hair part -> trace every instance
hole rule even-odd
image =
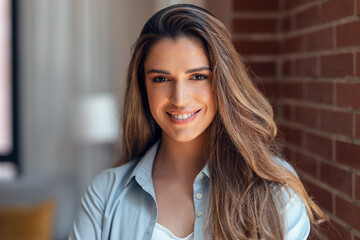
[[[212,239],[271,239],[276,240],[284,238],[284,225],[280,216],[278,203],[274,196],[275,188],[280,192],[282,188],[294,190],[305,204],[307,213],[311,222],[315,226],[322,221],[326,220],[326,217],[314,202],[310,199],[298,177],[275,161],[275,156],[279,156],[279,150],[275,138],[277,134],[277,128],[274,119],[272,107],[269,103],[253,84],[244,65],[232,43],[230,34],[223,24],[207,11],[197,6],[185,4],[179,4],[162,9],[150,18],[143,28],[139,37],[135,44],[127,75],[127,83],[122,117],[123,125],[123,154],[119,161],[119,166],[140,156],[161,137],[161,130],[151,115],[145,87],[144,72],[144,61],[152,46],[162,39],[167,38],[177,39],[182,36],[194,38],[201,41],[208,56],[212,73],[212,88],[218,108],[215,118],[207,130],[208,134],[206,142],[207,155],[210,171],[210,207],[207,227],[206,231]]]

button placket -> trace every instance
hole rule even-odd
[[[202,208],[203,202],[203,197],[201,183],[199,183],[194,186],[194,191],[196,194],[194,196],[196,209],[195,207],[195,214],[197,218],[198,218],[202,217],[203,213],[203,206]],[[202,175],[199,175],[199,179],[201,176]]]
[[[204,239],[203,234],[202,236],[204,224],[205,225],[206,225],[206,221],[208,201],[209,179],[206,174],[202,171],[197,176],[195,182],[194,180],[193,189],[193,199],[195,207],[194,212],[195,217],[194,230],[195,236],[194,234],[195,239]]]
[[[204,188],[207,183],[206,178],[205,179],[206,174],[203,172],[201,172],[197,177],[197,178],[194,183],[193,187],[194,193],[195,215],[198,220],[195,221],[195,225],[198,224],[202,223],[203,220],[201,220],[204,215],[204,211],[205,203],[206,199],[204,197],[207,192],[206,188]]]
[[[196,197],[198,200],[202,199],[202,194],[201,193],[197,193],[196,196]]]

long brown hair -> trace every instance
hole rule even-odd
[[[269,239],[278,240],[284,238],[284,226],[280,213],[278,201],[285,202],[274,197],[274,191],[281,191],[282,188],[294,190],[305,204],[307,213],[312,225],[316,225],[327,218],[314,202],[310,199],[298,177],[274,159],[278,154],[275,138],[277,134],[277,128],[273,118],[273,110],[268,102],[252,83],[244,65],[234,47],[232,43],[230,34],[223,24],[210,13],[197,6],[185,4],[178,4],[162,9],[150,18],[143,28],[139,37],[134,46],[133,54],[128,68],[127,81],[123,110],[123,152],[118,165],[124,164],[134,158],[142,155],[151,145],[161,137],[161,130],[152,117],[149,109],[144,78],[144,61],[151,46],[158,41],[164,38],[176,38],[180,36],[195,37],[201,41],[208,56],[212,72],[212,87],[218,108],[215,118],[207,130],[208,134],[205,147],[213,151],[206,151],[210,172],[210,182],[211,192],[207,230],[212,239]]]

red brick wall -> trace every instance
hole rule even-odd
[[[232,27],[234,43],[241,55],[245,57],[255,75],[254,79],[258,82],[276,109],[277,120],[282,134],[286,140],[285,154],[295,165],[299,174],[315,200],[330,217],[332,226],[326,232],[323,239],[331,239],[360,240],[360,0],[232,0]]]

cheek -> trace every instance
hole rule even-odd
[[[202,102],[202,103],[207,105],[210,109],[209,110],[216,112],[217,108],[216,106],[214,93],[212,91],[210,87],[206,87],[208,88],[203,88],[198,90],[195,95],[198,100]]]
[[[151,88],[147,88],[147,93],[150,110],[154,118],[156,118],[157,117],[153,115],[156,114],[161,110],[159,108],[162,106],[165,98],[164,93],[158,89]]]

